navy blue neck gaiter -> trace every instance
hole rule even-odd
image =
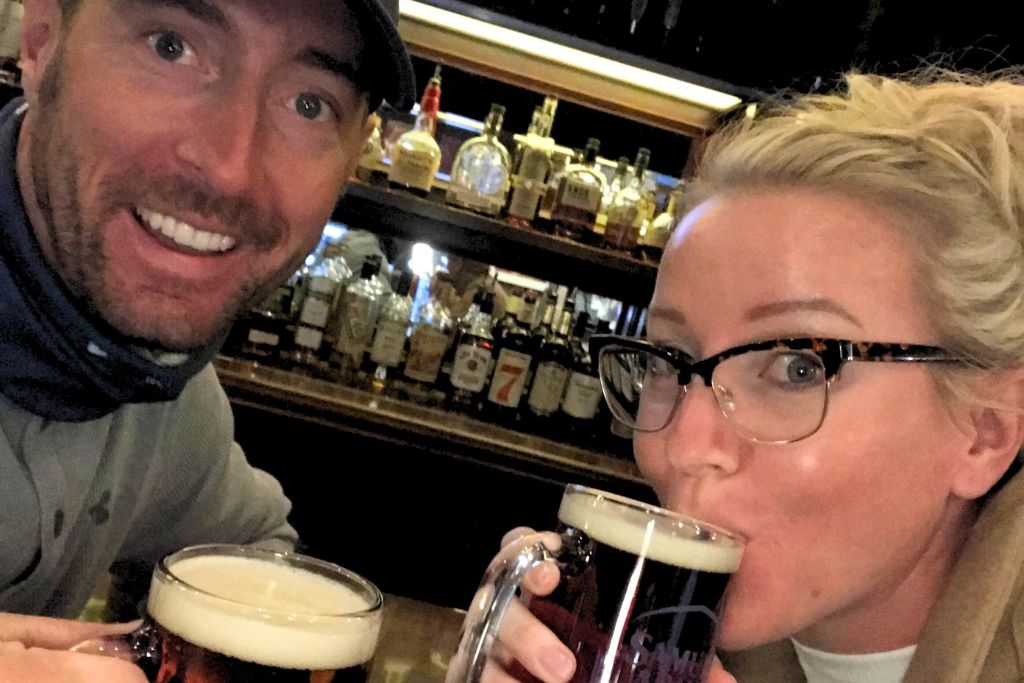
[[[101,321],[91,317],[77,305],[58,276],[46,262],[27,219],[16,174],[16,160],[18,137],[24,113],[24,100],[18,98],[0,111],[0,392],[15,404],[37,415],[58,421],[79,422],[99,418],[126,403],[169,401],[178,396],[190,378],[200,371],[216,353],[219,343],[175,366],[161,365],[140,354]]]

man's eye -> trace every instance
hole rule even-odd
[[[312,121],[326,121],[331,119],[333,112],[331,105],[324,101],[324,99],[312,93],[302,93],[293,98],[289,105],[302,117]]]
[[[192,47],[179,35],[171,31],[160,31],[147,36],[148,43],[155,53],[162,59],[169,62],[188,64],[193,62],[196,56]]]

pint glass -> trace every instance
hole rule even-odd
[[[569,646],[578,661],[573,683],[697,683],[705,680],[712,662],[721,603],[729,578],[739,564],[744,544],[736,535],[683,515],[609,493],[571,484],[564,492],[558,515],[561,548],[553,553],[545,545],[514,545],[502,551],[491,565],[467,615],[458,652],[453,659],[446,683],[474,683],[480,679],[505,611],[524,576],[541,562],[557,562],[561,575],[560,585],[550,596],[531,598],[528,608]]]
[[[155,569],[146,608],[147,620],[141,628],[123,639],[101,639],[77,645],[74,650],[118,656],[137,662],[156,683],[364,683],[380,630],[383,600],[380,591],[365,579],[336,565],[295,553],[279,553],[247,546],[213,545],[190,547],[166,557]]]

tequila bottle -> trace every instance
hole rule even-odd
[[[552,210],[552,216],[557,234],[582,241],[588,232],[593,231],[607,180],[604,174],[597,165],[597,157],[601,142],[595,138],[590,138],[585,148],[582,163],[570,165],[561,180]]]
[[[641,229],[652,217],[654,210],[654,203],[644,186],[651,152],[645,148],[639,148],[635,163],[635,172],[631,180],[617,192],[609,207],[607,224],[604,236],[604,244],[615,249],[630,250],[637,246]]]
[[[388,176],[389,185],[393,188],[402,189],[424,197],[429,194],[441,161],[441,150],[435,138],[440,105],[441,87],[440,64],[424,90],[419,111],[413,128],[400,136],[393,146],[392,158]]]
[[[468,139],[460,146],[452,166],[450,181],[446,197],[448,203],[495,217],[503,208],[509,188],[510,168],[510,155],[498,138],[504,120],[505,106],[492,104],[481,135]]]

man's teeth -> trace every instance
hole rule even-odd
[[[137,213],[143,223],[153,231],[160,233],[179,244],[198,251],[213,252],[225,252],[235,246],[236,240],[232,237],[211,232],[199,230],[175,218],[142,208],[138,208]]]

